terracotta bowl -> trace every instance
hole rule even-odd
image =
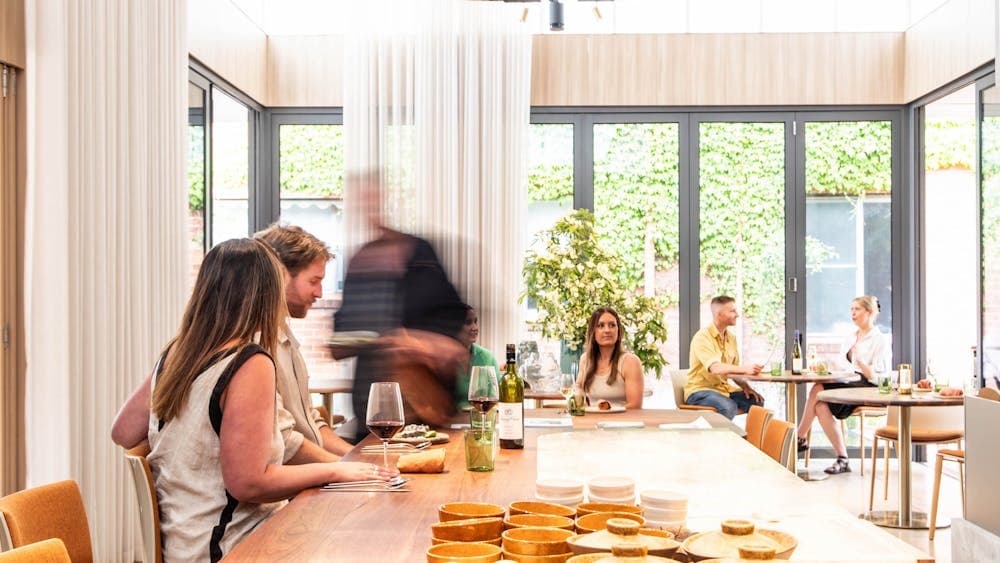
[[[461,542],[464,543],[486,543],[497,546],[501,546],[501,538],[498,538],[476,542]],[[439,539],[437,538],[432,538],[432,545],[437,545],[447,543],[457,543],[452,541]]]
[[[516,514],[508,517],[504,522],[505,529],[528,527],[561,528],[570,531],[575,531],[575,523],[573,519],[567,517],[544,514]]]
[[[501,506],[489,503],[469,502],[453,502],[443,504],[438,507],[439,521],[442,522],[475,518],[492,517],[498,517],[503,518],[505,514],[505,509]]]
[[[645,522],[644,518],[637,514],[626,512],[599,512],[581,516],[577,518],[576,525],[577,532],[581,534],[590,533],[606,529],[607,520],[614,518],[626,518],[638,522],[641,527]]]
[[[572,556],[572,553],[568,552],[560,554],[546,555],[524,555],[512,553],[504,549],[502,552],[504,558],[521,563],[563,563]]]
[[[570,531],[554,528],[526,527],[510,529],[504,532],[502,536],[502,546],[505,551],[519,555],[551,555],[564,554],[570,551],[566,543],[566,539],[574,534]]]
[[[432,537],[453,542],[478,542],[495,539],[501,536],[503,529],[503,521],[497,517],[491,518],[478,518],[437,523],[432,525]]]
[[[501,560],[502,548],[493,545],[482,543],[446,543],[433,546],[427,550],[426,555],[428,563],[490,563]]]
[[[545,514],[561,516],[571,518],[575,517],[577,513],[576,509],[558,504],[538,501],[517,501],[510,504],[509,509],[510,515],[523,514],[531,513],[532,514]]]
[[[635,514],[642,514],[642,508],[638,506],[618,503],[597,503],[591,502],[581,504],[577,506],[577,515],[582,516],[588,514],[602,512],[625,512]]]

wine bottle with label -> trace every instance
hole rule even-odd
[[[524,395],[524,383],[517,373],[516,360],[516,349],[514,344],[506,344],[506,363],[505,372],[500,382],[498,412],[498,431],[500,447],[504,449],[522,449],[524,445],[524,411],[523,407]]]
[[[791,352],[791,371],[793,375],[801,375],[803,371],[803,356],[801,342],[801,335],[799,330],[794,330],[794,339]]]

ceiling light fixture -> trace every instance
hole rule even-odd
[[[550,26],[550,31],[563,31],[564,27],[564,17],[563,6],[560,0],[550,0],[550,8],[549,12]]]

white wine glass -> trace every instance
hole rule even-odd
[[[471,414],[472,427],[483,431],[487,425],[487,415],[499,400],[499,388],[497,372],[493,366],[475,366],[471,368],[468,397],[469,401],[477,410]]]
[[[388,470],[387,449],[388,440],[405,424],[400,388],[397,382],[377,382],[371,384],[368,400],[366,423],[370,432],[382,441],[383,449],[383,466]]]
[[[576,382],[576,376],[572,373],[563,373],[560,378],[559,391],[562,396],[566,399],[567,405],[567,411],[569,408],[569,402],[574,394],[574,386]]]

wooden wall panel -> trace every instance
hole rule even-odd
[[[950,0],[909,29],[905,35],[905,101],[912,101],[961,76],[988,62],[996,56],[996,0]]]
[[[188,0],[188,33],[189,53],[210,69],[231,83],[260,104],[267,105],[267,36],[229,0]]]
[[[898,104],[902,96],[903,42],[902,33],[827,33],[823,34],[732,34],[536,36],[533,51],[532,106],[699,105]]]
[[[25,47],[25,17],[24,0],[0,0],[0,62],[24,69],[26,60]]]
[[[268,62],[267,67],[270,105],[290,107],[343,107],[343,36],[270,36],[268,40]]]

